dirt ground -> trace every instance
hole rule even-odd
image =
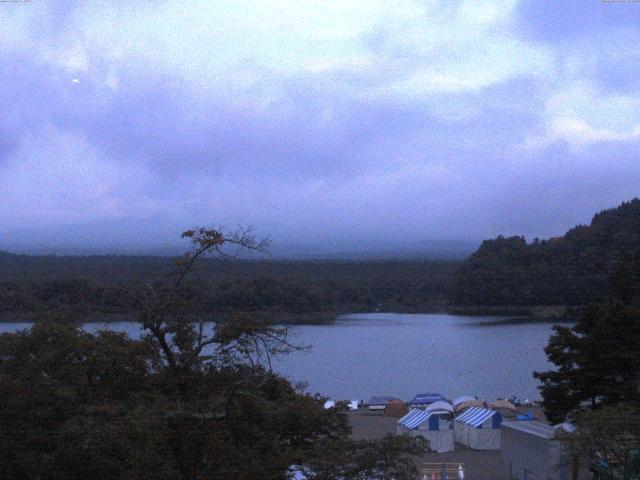
[[[456,443],[454,452],[438,453],[427,453],[415,459],[419,465],[426,462],[431,463],[443,462],[448,463],[458,463],[463,465],[465,470],[465,480],[509,480],[509,475],[507,469],[501,462],[500,451],[477,451]],[[382,412],[371,412],[365,408],[361,408],[356,411],[350,412],[350,423],[352,427],[352,437],[356,439],[375,439],[380,438],[387,434],[396,434],[397,418],[389,418],[382,416]]]

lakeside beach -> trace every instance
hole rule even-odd
[[[456,463],[464,467],[465,475],[465,480],[482,480],[490,478],[492,480],[509,480],[510,476],[507,467],[502,463],[500,450],[475,450],[455,442],[455,451],[442,453],[434,452],[426,452],[421,455],[413,457],[418,468],[425,463]],[[356,440],[378,440],[390,434],[395,436],[398,418],[392,417],[385,417],[382,410],[372,411],[365,406],[348,412],[349,423],[352,429],[351,437]],[[517,407],[516,413],[520,414],[529,411],[533,411],[535,418],[544,421],[544,415],[541,409],[536,405]]]

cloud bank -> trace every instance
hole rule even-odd
[[[480,239],[502,233],[544,237],[559,234],[576,223],[588,221],[593,212],[637,195],[640,182],[640,49],[640,4],[573,1],[563,2],[501,0],[341,1],[250,0],[206,2],[31,2],[0,5],[0,60],[0,231],[8,242],[17,229],[76,227],[97,223],[113,225],[114,238],[126,238],[126,226],[139,221],[156,225],[158,234],[199,223],[254,226],[278,242],[335,248],[392,246],[408,239]]]

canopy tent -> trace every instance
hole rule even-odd
[[[445,401],[437,401],[430,404],[425,410],[430,412],[446,414],[453,414],[454,410],[452,405]]]
[[[453,400],[452,404],[455,409],[459,404],[460,404],[464,402],[471,401],[475,401],[476,399],[475,397],[464,395]]]
[[[411,400],[406,405],[413,406],[426,406],[438,401],[447,401],[444,397],[438,393],[419,393]]]
[[[397,434],[407,434],[416,437],[422,437],[428,441],[430,449],[437,452],[448,452],[454,450],[454,443],[452,426],[451,421],[445,417],[432,412],[419,409],[412,409],[409,413],[400,419],[397,424]]]
[[[389,396],[372,396],[367,403],[369,410],[384,410],[388,402],[395,399],[395,397]]]
[[[495,410],[502,414],[503,417],[515,419],[516,412],[516,408],[514,404],[506,400],[498,400],[493,402],[488,405],[491,409]]]
[[[454,404],[454,409],[456,414],[460,414],[470,407],[482,407],[485,405],[480,401],[475,399],[471,399],[471,400],[464,401],[457,404]]]
[[[454,419],[454,436],[456,441],[473,449],[480,450],[496,450],[500,449],[500,428],[502,421],[502,416],[498,411],[477,407],[472,407]]]
[[[408,413],[409,409],[403,401],[398,399],[394,399],[389,401],[386,406],[384,410],[384,417],[403,417]]]

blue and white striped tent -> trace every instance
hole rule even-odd
[[[477,428],[482,428],[487,419],[491,418],[492,420],[491,428],[500,428],[502,416],[499,412],[484,408],[476,407],[472,407],[454,419],[458,422],[461,422]]]
[[[459,416],[455,418],[454,432],[456,441],[477,450],[491,450],[500,448],[500,428],[502,421],[502,416],[498,411],[477,407],[471,407]]]
[[[412,409],[408,414],[398,420],[397,425],[397,434],[409,434],[414,437],[423,436],[429,443],[429,448],[434,451],[441,452],[453,451],[454,447],[453,436],[453,431],[450,419],[437,413],[418,409]]]
[[[438,416],[426,411],[418,409],[413,409],[406,415],[398,420],[398,424],[407,429],[417,429],[421,425],[428,421],[428,430],[439,430],[439,421]]]

